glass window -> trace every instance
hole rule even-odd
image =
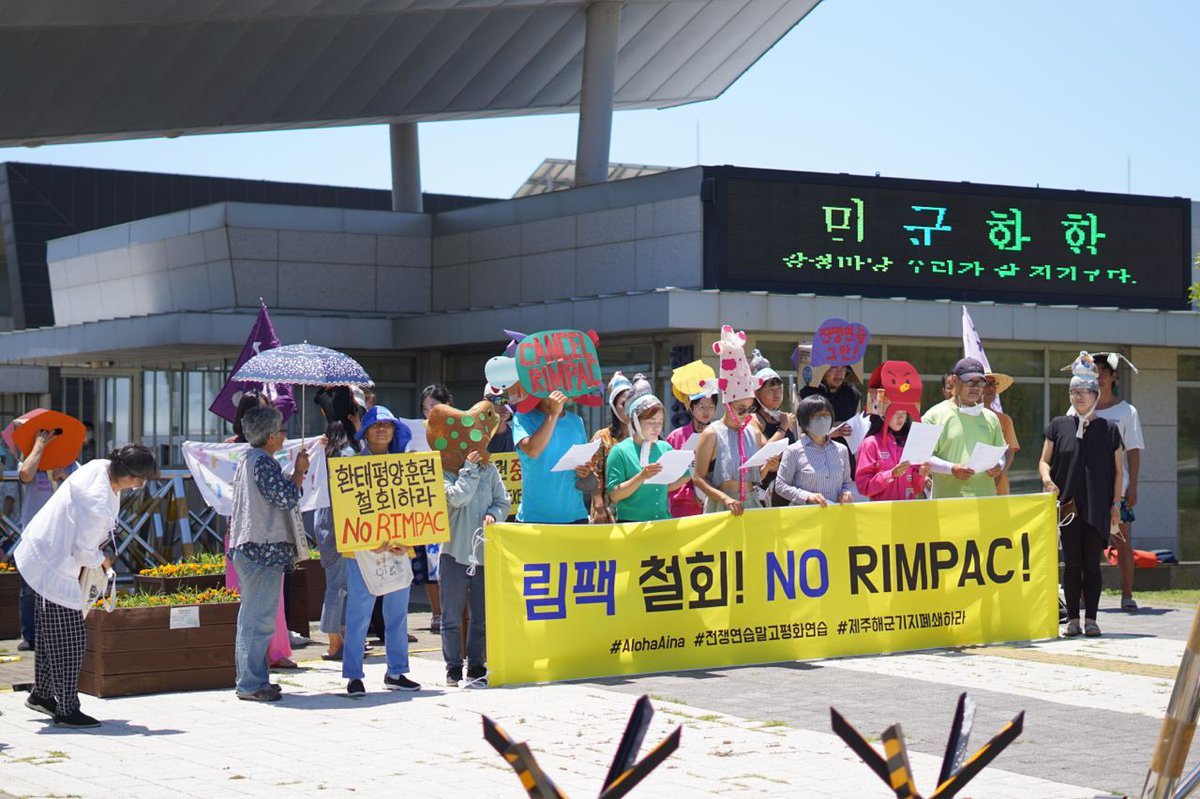
[[[1040,349],[1032,350],[1026,350],[995,348],[988,348],[986,352],[992,371],[1007,374],[1014,377],[1025,377],[1042,378],[1044,366],[1044,351]]]
[[[1200,560],[1200,386],[1180,386],[1178,390],[1178,410],[1177,479],[1179,560]]]
[[[1000,395],[1003,411],[1011,417],[1020,448],[1010,471],[1010,493],[1032,493],[1040,490],[1041,483],[1037,473],[1037,465],[1041,455],[1044,424],[1044,388],[1042,382],[1038,381],[1018,382]]]
[[[889,343],[887,355],[889,360],[907,361],[917,368],[922,375],[934,375],[939,376],[950,370],[958,360],[962,359],[961,348]]]
[[[1177,379],[1180,381],[1200,381],[1200,355],[1186,354],[1181,354],[1178,358],[1178,375]]]
[[[795,368],[792,359],[792,355],[798,343],[792,341],[782,341],[758,340],[757,347],[763,355],[769,360],[773,369],[780,373],[787,372],[794,372]],[[752,357],[752,349],[746,353],[748,359]]]

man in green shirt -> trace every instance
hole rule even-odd
[[[958,497],[983,497],[996,495],[994,479],[1002,472],[1004,458],[984,473],[977,473],[966,466],[977,443],[1005,447],[1001,425],[995,413],[983,406],[982,399],[986,383],[985,370],[981,362],[973,358],[964,358],[957,363],[951,373],[954,377],[952,397],[936,405],[923,415],[922,423],[943,425],[944,429],[930,463],[933,474],[933,495],[935,499]]]

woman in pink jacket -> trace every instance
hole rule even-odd
[[[901,459],[912,421],[920,421],[919,406],[922,385],[915,369],[905,362],[887,361],[874,371],[868,382],[869,405],[872,409],[869,432],[858,449],[855,479],[857,490],[872,501],[904,500],[925,497],[925,484],[930,468],[928,463],[915,466]]]

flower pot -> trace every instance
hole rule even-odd
[[[134,585],[139,593],[172,593],[186,589],[201,591],[213,588],[225,587],[226,579],[224,572],[214,574],[193,576],[169,577],[155,577],[143,575],[134,575]]]
[[[79,681],[79,691],[99,697],[105,697],[208,689],[231,688],[235,685],[234,647],[239,603],[226,603],[171,607],[119,608],[110,613],[97,608],[87,615],[87,643]],[[180,617],[192,614],[198,608],[199,626],[181,626],[188,621]]]
[[[19,608],[20,578],[16,571],[5,571],[0,573],[0,639],[7,639],[18,638],[21,634]]]
[[[324,570],[318,559],[307,559],[298,563],[291,577],[291,585],[289,599],[285,612],[290,629],[307,637],[310,635],[310,621],[319,620],[324,597],[325,581]]]

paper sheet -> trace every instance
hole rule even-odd
[[[999,464],[1007,450],[1007,446],[996,446],[979,443],[975,445],[967,465],[971,469],[978,473],[983,473]]]
[[[699,443],[701,435],[700,433],[693,433],[684,443],[680,450],[681,451],[685,451],[694,452]]]
[[[573,445],[560,459],[551,470],[552,472],[573,471],[579,466],[589,464],[601,444],[598,440],[584,444]]]
[[[422,419],[400,419],[400,421],[408,427],[411,433],[412,437],[405,450],[411,452],[429,451],[430,449],[427,438],[425,426],[425,421]]]
[[[928,462],[932,457],[937,444],[945,427],[941,425],[913,422],[910,428],[900,462],[907,462],[913,466]]]
[[[870,422],[869,417],[861,414],[855,414],[847,423],[851,426],[851,431],[844,439],[851,453],[856,454],[870,427]]]
[[[789,443],[786,438],[766,444],[747,460],[745,464],[740,468],[745,469],[762,466],[768,460],[782,453],[787,447]]]
[[[656,463],[661,464],[663,468],[660,473],[645,480],[644,485],[668,485],[678,480],[691,466],[694,459],[694,451],[678,450],[673,450],[668,452],[664,452]]]

